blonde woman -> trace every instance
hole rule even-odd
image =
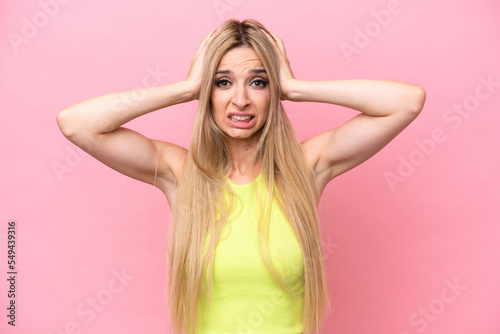
[[[193,60],[186,80],[168,85],[103,95],[76,104],[61,111],[56,118],[61,130],[68,139],[108,166],[128,176],[154,185],[163,191],[172,209],[171,233],[168,258],[168,294],[172,327],[175,333],[312,333],[319,330],[328,304],[325,273],[321,256],[320,231],[316,209],[324,188],[332,179],[363,162],[380,150],[417,117],[424,105],[425,91],[418,86],[394,81],[368,80],[305,81],[294,78],[282,41],[255,20],[229,20],[204,38]],[[149,112],[195,99],[199,100],[190,149],[169,143],[150,139],[121,125]],[[300,143],[297,139],[280,100],[322,102],[348,107],[362,112],[343,125],[312,137]],[[139,105],[118,111],[113,108],[117,101],[126,100],[132,93],[144,97]]]

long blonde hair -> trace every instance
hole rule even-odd
[[[269,195],[266,203],[262,203],[259,224],[259,244],[261,258],[275,279],[288,294],[293,293],[278,274],[271,261],[268,248],[269,219],[272,200],[276,200],[289,222],[299,242],[304,260],[304,299],[303,324],[305,333],[311,333],[320,329],[325,309],[328,303],[325,273],[321,253],[320,230],[317,214],[318,193],[314,190],[312,174],[306,163],[303,151],[280,101],[279,64],[275,50],[263,31],[267,31],[264,26],[253,20],[229,20],[222,25],[207,50],[198,108],[189,151],[178,185],[176,202],[172,209],[171,238],[168,256],[168,290],[171,324],[176,333],[195,334],[198,326],[198,303],[203,295],[210,297],[214,254],[221,232],[234,205],[236,197],[226,178],[231,170],[231,159],[226,140],[226,135],[216,124],[212,114],[210,98],[214,83],[215,73],[223,55],[232,48],[250,45],[259,56],[268,76],[271,95],[267,120],[262,129],[254,155],[255,159],[261,159],[263,178]],[[229,195],[230,201],[224,200],[224,192]],[[211,284],[205,284],[206,274]]]

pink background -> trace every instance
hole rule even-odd
[[[2,152],[0,195],[1,333],[169,333],[165,306],[167,202],[159,190],[114,172],[71,144],[59,131],[54,117],[64,107],[97,95],[149,85],[167,84],[184,79],[200,40],[226,18],[256,18],[284,40],[296,78],[311,80],[371,78],[405,81],[422,86],[427,92],[427,104],[418,119],[374,158],[328,184],[320,206],[330,297],[333,309],[326,320],[324,333],[429,334],[500,333],[500,285],[499,148],[500,55],[498,14],[500,7],[495,0],[466,1],[372,0],[306,1],[220,0],[198,1],[66,0],[2,1],[0,25],[1,142]],[[192,102],[155,112],[126,125],[150,137],[188,145],[197,102]],[[331,105],[285,103],[300,139],[334,127],[353,116],[357,112]],[[7,326],[7,221],[17,221],[17,268],[16,327]]]

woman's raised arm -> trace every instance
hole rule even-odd
[[[204,38],[195,56],[192,61],[190,70],[186,80],[163,86],[138,89],[108,94],[92,98],[81,102],[64,109],[57,115],[57,122],[63,134],[72,142],[100,161],[121,173],[144,182],[156,185],[165,192],[178,180],[178,173],[186,157],[186,150],[173,144],[150,139],[132,130],[122,127],[126,123],[135,118],[159,109],[196,99],[200,88],[201,74],[206,47],[210,40],[212,33]],[[156,166],[158,166],[156,182],[154,180]]]
[[[164,189],[167,184],[161,183],[167,181],[174,181],[175,162],[171,159],[177,159],[182,157],[183,149],[172,144],[149,139],[134,131],[121,126],[133,119],[158,109],[193,100],[194,94],[187,82],[179,82],[170,85],[133,90],[108,94],[92,98],[78,103],[62,110],[57,116],[57,122],[63,134],[72,142],[103,163],[121,173],[144,182],[153,184],[155,171],[158,157],[160,158],[156,184]],[[134,96],[141,96],[140,103],[126,101],[138,101]]]
[[[418,116],[424,106],[426,94],[424,90],[418,86],[401,82],[385,80],[360,79],[358,80],[344,80],[309,82],[298,81],[293,84],[289,94],[296,101],[310,101],[330,103],[354,109],[362,112],[345,123],[333,129],[310,138],[303,142],[303,146],[310,163],[321,184],[326,185],[331,179],[360,164],[382,149]]]
[[[305,140],[302,145],[307,159],[316,179],[316,185],[320,194],[328,182],[335,177],[360,164],[375,154],[385,146],[416,118],[423,108],[427,94],[421,87],[411,84],[395,81],[362,79],[354,80],[312,81],[296,80],[292,73],[283,43],[278,37],[272,34],[272,39],[280,59],[280,85],[283,99],[294,101],[303,101],[329,103],[355,109],[362,113],[338,127]]]

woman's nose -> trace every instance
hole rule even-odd
[[[239,85],[235,87],[233,96],[232,101],[233,104],[240,109],[242,109],[248,105],[249,104],[248,95],[246,89],[247,88],[243,86],[245,85]]]

